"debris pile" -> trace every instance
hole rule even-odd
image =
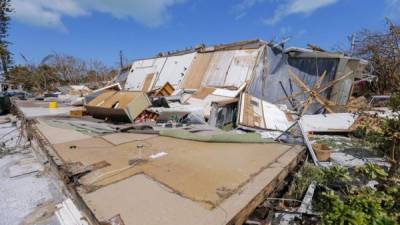
[[[156,57],[137,60],[103,88],[91,90],[83,86],[59,87],[60,92],[44,95],[44,101],[26,101],[14,100],[14,104],[24,119],[35,121],[30,124],[33,139],[38,139],[46,153],[66,178],[78,198],[99,222],[112,223],[114,217],[128,225],[137,220],[142,224],[178,224],[184,220],[188,224],[199,224],[200,217],[203,224],[252,224],[259,223],[254,214],[266,215],[262,209],[271,208],[271,193],[279,192],[289,173],[305,160],[305,145],[310,160],[317,168],[334,168],[337,164],[351,168],[373,162],[385,164],[382,155],[376,155],[362,137],[367,131],[380,129],[378,120],[392,113],[388,108],[382,107],[381,100],[388,99],[384,96],[376,96],[379,104],[368,103],[365,97],[352,98],[354,82],[363,76],[367,62],[341,53],[327,52],[313,46],[309,49],[291,47],[286,49],[281,46],[258,40],[253,40],[160,54]],[[318,185],[307,179],[307,185],[301,186],[301,199],[291,212],[294,215],[318,215],[311,207],[312,196]],[[150,220],[151,212],[167,210],[160,221]],[[281,217],[290,220],[296,217],[281,213]],[[50,107],[49,102],[58,102],[58,107]]]
[[[255,40],[215,46],[198,48],[193,50],[163,54],[157,57],[134,61],[127,74],[121,74],[118,80],[122,90],[103,92],[85,103],[86,112],[94,117],[117,122],[130,122],[136,124],[146,123],[187,125],[192,124],[205,124],[226,130],[236,129],[261,133],[272,138],[277,137],[293,125],[304,114],[344,112],[351,94],[353,80],[360,75],[366,63],[360,59],[348,57],[343,54],[325,52],[299,48],[284,49],[259,40]]]

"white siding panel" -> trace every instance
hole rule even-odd
[[[163,86],[166,82],[168,82],[175,87],[179,87],[179,86],[190,66],[196,53],[189,53],[191,54],[186,54],[184,55],[167,57],[165,64],[161,72],[159,73],[158,78],[156,82],[155,87],[159,87]]]
[[[263,116],[266,128],[266,129],[273,130],[286,131],[292,124],[293,123],[289,121],[285,113],[281,110],[275,105],[265,101],[262,101],[263,112]]]
[[[318,132],[339,132],[348,131],[355,121],[358,116],[352,113],[331,113],[327,114],[305,115],[300,120],[304,131],[309,132],[309,131]]]
[[[129,73],[125,86],[125,89],[128,90],[134,91],[138,91],[142,90],[143,85],[147,75],[153,73],[158,74],[161,70],[166,60],[165,56],[164,58],[159,58],[140,60],[134,62]]]

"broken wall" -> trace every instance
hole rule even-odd
[[[253,96],[272,103],[285,104],[289,107],[291,106],[288,100],[284,100],[286,96],[285,91],[289,96],[296,93],[303,92],[290,77],[288,71],[290,69],[303,81],[305,85],[311,88],[324,72],[324,71],[328,71],[322,83],[321,87],[337,78],[337,69],[341,59],[336,56],[334,57],[328,57],[329,53],[326,57],[322,57],[317,53],[313,52],[309,54],[314,54],[314,57],[306,56],[300,56],[282,52],[282,50],[265,46],[254,72],[252,81],[249,86],[247,92]],[[337,97],[341,98],[341,95],[347,95],[350,91],[351,87],[347,86],[341,90],[343,91],[336,93]],[[308,113],[314,113],[322,107],[318,104],[314,104],[309,108]],[[321,93],[321,95],[329,99],[331,98],[332,87]],[[296,100],[303,101],[308,95],[303,94],[295,98]]]

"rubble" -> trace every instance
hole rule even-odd
[[[142,224],[230,224],[257,223],[248,219],[250,214],[284,183],[285,178],[305,159],[305,147],[314,164],[321,167],[331,167],[336,164],[352,167],[368,162],[381,160],[381,156],[363,155],[349,149],[368,149],[352,135],[370,114],[360,116],[357,112],[365,107],[365,98],[352,99],[353,80],[361,76],[365,61],[338,53],[298,48],[283,49],[263,41],[254,40],[182,51],[134,61],[131,67],[116,77],[108,86],[93,91],[80,86],[59,89],[70,97],[53,97],[61,104],[53,110],[46,107],[43,101],[14,101],[14,105],[21,118],[27,121],[27,132],[40,146],[40,152],[48,157],[57,171],[62,174],[82,212],[90,212],[86,219],[95,223]],[[300,208],[288,220],[307,214],[315,214],[310,206],[315,183],[308,192]],[[58,206],[57,216],[64,221],[66,217],[77,214],[77,210],[69,207],[70,199]],[[40,171],[39,167],[32,166],[24,171]],[[77,107],[77,97],[83,106]],[[154,212],[161,213],[157,218],[153,217]],[[87,224],[77,220],[74,224]]]
[[[29,143],[25,137],[21,135],[21,123],[11,116],[8,122],[0,125],[0,141],[1,145],[0,150],[0,197],[2,200],[0,204],[0,223],[9,225],[30,224],[56,225],[60,224],[54,213],[55,204],[66,198],[63,192],[63,185],[56,175],[51,173],[48,166],[45,162]],[[7,152],[2,151],[8,148]],[[5,118],[2,115],[1,119]]]

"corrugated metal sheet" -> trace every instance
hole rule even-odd
[[[179,87],[192,63],[194,58],[197,53],[191,53],[187,54],[176,56],[167,57],[165,64],[162,69],[160,73],[158,75],[155,85],[155,87],[161,87],[167,82],[168,82],[175,87]]]
[[[215,52],[212,58],[205,76],[203,83],[204,86],[213,87],[240,87],[245,81],[250,79],[255,63],[259,50],[260,49],[249,49],[247,50],[237,50],[223,51]]]
[[[181,88],[188,89],[198,89],[200,88],[203,81],[203,79],[206,73],[214,53],[213,52],[210,52],[206,53],[199,53],[194,57],[193,62],[185,76],[185,77],[181,85]]]
[[[291,116],[287,114],[281,110],[275,105],[257,98],[245,93],[243,93],[240,100],[239,113],[239,125],[254,128],[272,130],[285,131],[293,123]]]
[[[127,79],[125,86],[125,90],[140,91],[150,91],[148,90],[143,90],[145,85],[149,90],[153,87],[154,81],[156,77],[154,74],[158,74],[161,70],[167,58],[163,57],[164,58],[157,58],[141,60],[135,61],[132,66]],[[149,80],[150,76],[153,78]]]
[[[352,93],[348,90],[352,90],[353,82],[355,77],[359,77],[363,73],[365,68],[368,65],[360,59],[348,58],[341,58],[338,68],[338,72],[336,73],[335,80],[347,74],[352,71],[354,73],[335,85],[332,89],[331,96],[331,101],[335,102],[338,105],[346,105]]]

